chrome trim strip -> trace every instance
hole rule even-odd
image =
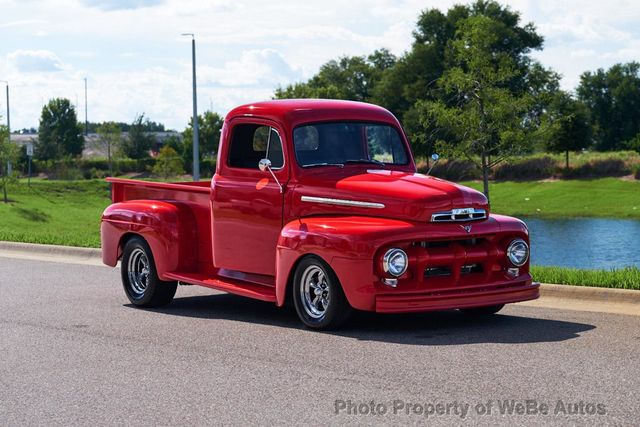
[[[431,217],[431,222],[462,222],[482,220],[487,218],[486,210],[482,209],[476,209],[470,208],[468,209],[459,209],[465,213],[453,213],[458,210],[456,209],[449,211],[433,213]]]
[[[381,203],[367,202],[351,200],[341,199],[326,198],[320,197],[306,196],[302,196],[301,199],[302,202],[307,202],[325,204],[344,206],[360,207],[364,208],[381,209],[385,208],[385,205]]]

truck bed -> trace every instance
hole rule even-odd
[[[211,190],[209,181],[183,182],[168,183],[116,178],[106,178],[106,181],[112,183],[112,201],[115,203],[130,200],[148,199],[155,200],[186,200],[195,202],[205,201],[208,206],[210,192]]]
[[[179,204],[187,207],[192,211],[197,230],[197,242],[193,242],[197,249],[198,269],[193,273],[206,274],[212,274],[212,254],[210,196],[211,189],[209,181],[185,182],[167,183],[115,178],[105,179],[112,184],[112,203],[118,203],[133,200],[160,200]]]

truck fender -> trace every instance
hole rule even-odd
[[[292,221],[283,227],[278,241],[276,257],[276,305],[280,306],[284,305],[288,285],[293,278],[298,263],[305,255],[314,255],[321,258],[336,270],[333,261],[347,258],[354,261],[363,258],[363,252],[357,252],[358,245],[350,235],[341,233],[340,228],[329,226],[334,218],[314,218],[313,221],[297,220]],[[345,288],[345,283],[340,277],[347,300],[355,307],[360,305],[350,297],[351,291]],[[372,270],[370,258],[364,262]]]
[[[197,245],[197,230],[193,213],[189,206],[179,202],[172,202],[153,200],[136,200],[112,204],[103,212],[101,227],[102,255],[104,264],[115,266],[122,255],[122,249],[128,238],[133,235],[138,235],[145,239],[152,250],[159,278],[166,281],[165,273],[175,271],[190,271],[195,270],[197,263],[196,251]]]

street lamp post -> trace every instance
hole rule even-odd
[[[0,80],[0,82],[2,82],[6,84],[6,106],[7,126],[9,134],[9,142],[11,138],[10,115],[9,92],[9,83],[8,81]]]
[[[8,142],[11,143],[10,117],[9,93],[9,82],[2,80],[0,81],[6,84],[6,96],[7,122],[8,138]],[[12,166],[10,161],[8,161],[6,167],[6,174],[10,176],[11,172]],[[6,185],[4,188],[4,198],[5,204],[7,201]]]
[[[85,136],[88,136],[88,113],[87,94],[87,79],[85,76],[84,80],[84,84],[85,110]]]
[[[196,73],[196,60],[195,37],[194,33],[183,33],[182,36],[190,36],[192,39],[192,64],[193,108],[193,119],[192,117],[193,133],[193,180],[197,182],[200,178],[199,155],[199,129],[197,111]]]

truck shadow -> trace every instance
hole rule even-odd
[[[535,309],[527,307],[521,315],[513,314],[513,309],[506,308],[505,313],[478,319],[468,317],[455,310],[440,312],[394,315],[386,315],[362,312],[356,312],[341,329],[324,333],[367,341],[373,341],[413,345],[454,345],[480,343],[499,343],[514,344],[548,342],[557,342],[578,338],[581,333],[594,329],[595,325],[526,316]],[[176,298],[168,307],[147,310],[168,315],[205,319],[219,319],[267,325],[278,327],[304,330],[292,306],[277,308],[273,304],[227,294],[218,294],[209,296],[200,296]]]

